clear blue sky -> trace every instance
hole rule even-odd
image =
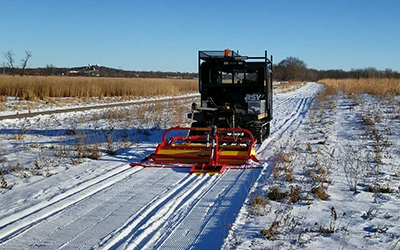
[[[242,55],[257,56],[263,55],[265,49],[274,56],[274,63],[278,63],[289,56],[297,57],[305,62],[309,68],[322,69],[340,69],[349,70],[353,68],[375,67],[380,70],[390,68],[400,72],[400,0],[305,0],[301,1],[277,0],[232,0],[228,1],[210,0],[193,1],[189,0],[108,1],[102,0],[69,1],[19,0],[0,0],[0,49],[1,55],[0,64],[7,61],[2,54],[11,49],[15,55],[15,61],[19,64],[27,49],[33,54],[28,67],[45,67],[48,63],[60,67],[84,66],[90,63],[129,70],[140,70],[197,72],[197,50],[221,50],[228,48],[240,51]]]

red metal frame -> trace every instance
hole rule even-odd
[[[162,141],[157,147],[154,153],[150,155],[145,159],[148,162],[146,164],[136,163],[131,163],[130,166],[156,166],[165,167],[165,164],[192,164],[190,171],[192,173],[221,173],[226,170],[227,165],[232,166],[247,164],[252,160],[258,163],[258,159],[252,154],[256,141],[250,131],[240,128],[219,128],[215,130],[215,136],[211,135],[213,128],[181,127],[173,127],[164,132]],[[172,131],[187,131],[188,135],[192,131],[201,131],[206,133],[203,135],[173,136],[167,140],[167,135]],[[225,155],[222,153],[230,151],[236,151],[245,153],[234,155]]]

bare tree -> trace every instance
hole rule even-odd
[[[56,67],[52,64],[47,64],[46,67],[46,74],[49,75],[53,75],[55,73]]]
[[[11,68],[11,72],[13,76],[14,74],[14,52],[13,54],[12,50],[10,50],[5,53],[4,54],[5,59],[6,57],[8,67]]]
[[[25,73],[25,69],[28,61],[31,56],[32,58],[32,52],[30,51],[25,51],[26,56],[21,60],[22,64],[22,68],[21,75],[22,77]]]

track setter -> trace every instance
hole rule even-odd
[[[255,143],[261,143],[270,135],[270,122],[272,118],[272,56],[267,58],[267,50],[262,57],[243,56],[236,52],[227,49],[220,51],[199,51],[198,57],[199,75],[199,89],[201,96],[201,104],[192,103],[192,111],[188,116],[191,121],[191,127],[174,127],[166,130],[161,143],[157,147],[155,152],[144,159],[142,163],[131,163],[131,166],[160,167],[189,167],[191,173],[222,173],[227,168],[245,168],[252,162],[258,162],[255,153]]]

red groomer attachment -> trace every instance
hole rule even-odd
[[[141,165],[147,167],[153,166],[168,167],[186,167],[191,166],[190,173],[207,173],[211,174],[224,172],[227,166],[238,166],[247,164],[251,161],[259,162],[255,156],[255,141],[253,136],[248,130],[240,128],[218,128],[214,127],[206,128],[195,128],[174,127],[164,131],[163,140],[157,147],[155,152],[143,160],[147,162],[145,164],[131,163],[131,166]]]

